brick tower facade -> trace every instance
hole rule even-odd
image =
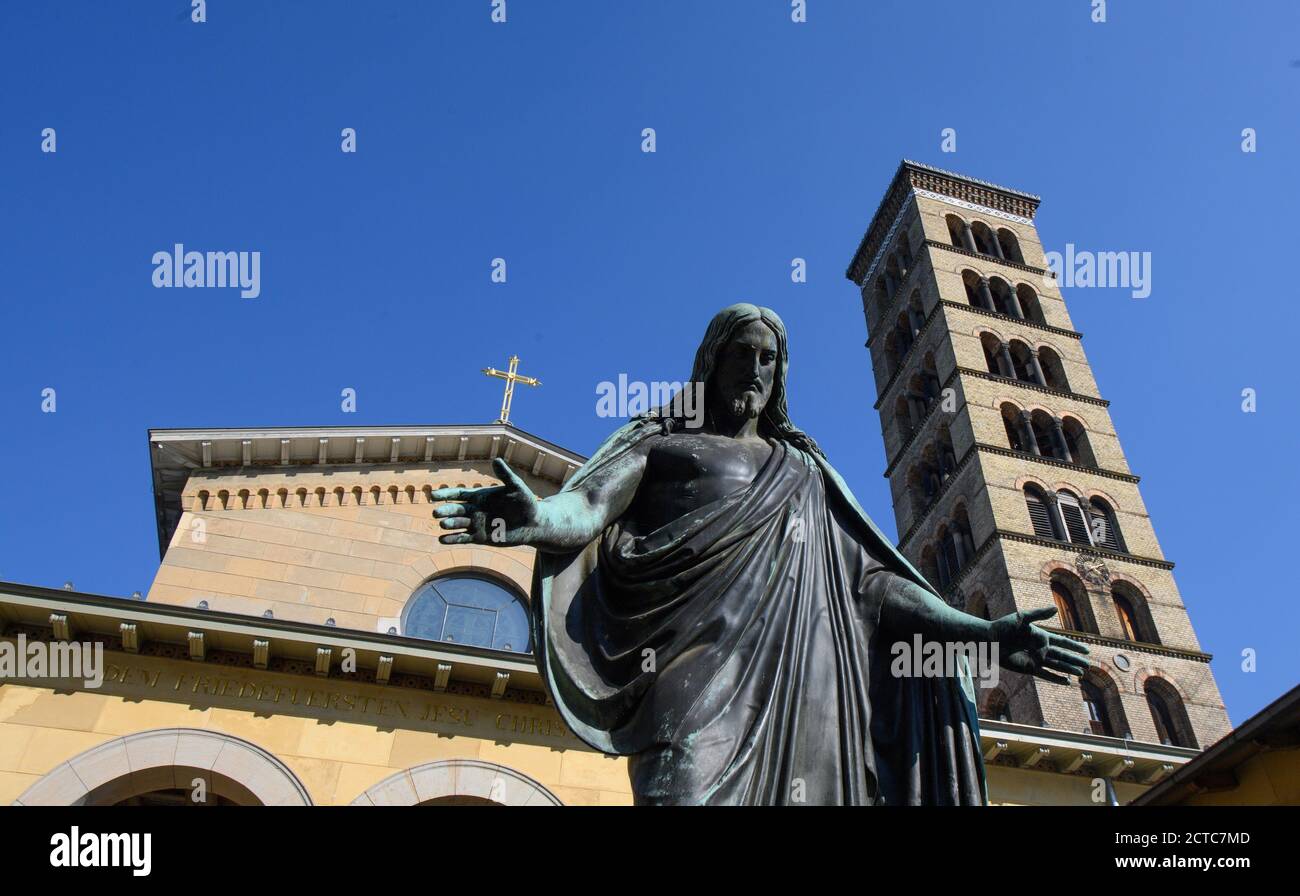
[[[1035,196],[907,161],[901,164],[846,273],[861,290],[900,549],[953,604],[992,619],[1014,611],[1056,606],[1059,614],[1046,625],[1089,644],[1093,666],[1088,675],[1063,686],[1005,672],[998,687],[979,693],[981,717],[997,725],[1036,727],[1157,746],[1202,749],[1228,732],[1230,725],[1206,655],[1201,649],[1129,466],[1058,287],[1049,271],[1033,219],[1040,200]],[[1040,769],[1140,783],[1120,748],[1104,771],[1089,767],[1088,753],[1071,753],[1070,768],[1055,767],[1046,747]]]

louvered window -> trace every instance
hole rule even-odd
[[[1035,535],[1044,538],[1056,538],[1056,533],[1052,524],[1050,512],[1046,504],[1041,497],[1031,491],[1026,491],[1026,501],[1030,518],[1032,523]]]
[[[1059,510],[1070,542],[1082,545],[1092,545],[1088,522],[1080,505],[1075,497],[1067,492],[1060,492],[1057,497]]]
[[[1090,504],[1090,513],[1091,531],[1094,543],[1118,551],[1123,551],[1114,517],[1108,507],[1097,500],[1092,500]]]

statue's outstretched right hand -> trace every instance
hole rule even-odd
[[[540,500],[501,457],[493,460],[494,471],[504,484],[481,488],[446,488],[432,491],[433,501],[448,502],[433,509],[433,516],[441,520],[442,529],[461,531],[440,536],[442,544],[489,544],[504,546],[528,544],[536,534]]]

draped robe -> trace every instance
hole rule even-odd
[[[969,671],[950,678],[900,678],[889,675],[891,636],[881,632],[881,607],[888,589],[907,581],[931,587],[873,525],[829,462],[784,440],[769,439],[774,449],[752,484],[643,535],[633,535],[616,521],[582,551],[538,555],[533,586],[533,625],[537,664],[567,725],[587,744],[605,753],[627,755],[637,804],[983,804],[986,789]],[[659,429],[635,420],[614,434],[565,486],[570,489]]]

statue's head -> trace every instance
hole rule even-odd
[[[690,382],[703,384],[705,405],[709,413],[758,418],[759,434],[790,441],[807,450],[817,451],[816,445],[790,422],[786,401],[786,380],[788,361],[786,329],[780,317],[770,309],[746,303],[726,307],[712,318],[696,355]]]
[[[773,311],[748,304],[739,304],[728,307],[713,317],[696,357],[691,381],[703,385],[705,407],[713,417],[760,418],[772,398],[774,389],[785,379],[777,374],[784,361],[784,327]]]

